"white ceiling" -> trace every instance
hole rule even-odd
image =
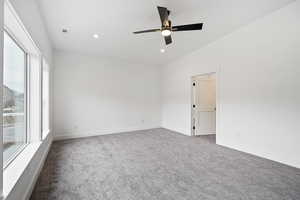
[[[170,61],[195,50],[206,44],[215,40],[254,20],[293,1],[294,0],[105,0],[37,0],[40,4],[41,9],[45,19],[49,33],[55,49],[98,55],[104,57],[123,59],[133,62],[137,62],[155,64],[164,64]],[[170,17],[173,25],[204,22],[204,31],[182,32],[172,33],[173,44],[166,47],[162,36],[158,33],[150,33],[138,35],[131,34],[134,31],[152,28],[160,28],[160,20],[156,6],[158,5],[167,7],[172,12]],[[92,37],[95,32],[101,36],[97,40]],[[69,29],[69,33],[65,34],[61,32],[63,28]],[[164,54],[160,53],[161,48],[167,48]]]

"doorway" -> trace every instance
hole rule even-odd
[[[191,107],[192,111],[192,136],[211,135],[216,135],[216,73],[210,73],[208,74],[199,75],[192,77],[192,103]]]

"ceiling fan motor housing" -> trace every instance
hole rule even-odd
[[[161,22],[161,28],[159,29],[151,29],[147,30],[139,31],[134,32],[134,34],[146,33],[151,32],[161,32],[161,33],[164,38],[166,45],[168,45],[172,43],[172,39],[171,34],[172,32],[187,31],[202,30],[203,23],[189,24],[176,26],[172,27],[172,24],[170,20],[169,19],[170,12],[166,7],[162,7],[158,6],[157,7]]]
[[[172,28],[171,23],[172,25],[171,20],[166,20],[162,26],[162,30],[171,30]]]

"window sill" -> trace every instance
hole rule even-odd
[[[6,149],[3,153],[3,160],[5,160],[7,161],[5,162],[3,162],[3,171],[8,167],[10,163],[14,161],[17,156],[27,147],[28,143],[24,143],[26,144],[21,145],[18,147],[9,147],[12,148],[10,151],[12,151],[14,152],[10,157],[6,156],[6,160],[5,158],[5,154],[7,150],[8,152],[9,150],[10,149]]]
[[[37,151],[42,143],[43,142],[35,142],[27,145],[23,151],[6,167],[3,172],[3,195],[4,199],[6,198],[13,189],[19,179],[22,175],[25,170]]]

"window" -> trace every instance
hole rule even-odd
[[[49,79],[49,66],[45,60],[46,59],[43,59],[42,68],[42,139],[44,139],[46,137],[50,130],[49,129],[49,92],[50,88]]]
[[[11,4],[9,0],[4,0],[4,25],[2,28],[4,42],[3,55],[3,73],[1,72],[3,79],[0,86],[3,92],[3,96],[1,96],[3,103],[1,101],[2,126],[3,133],[1,137],[3,137],[3,163],[0,162],[0,168],[3,167],[3,183],[0,196],[6,197],[14,190],[14,186],[25,171],[37,151],[42,144],[42,126],[47,126],[42,124],[42,110],[44,102],[41,101],[47,98],[42,98],[42,77],[43,79],[42,60],[43,56],[37,45],[29,33]],[[50,103],[46,102],[46,105]]]
[[[4,28],[3,69],[3,103],[4,105],[2,109],[3,113],[3,166],[5,170],[10,169],[9,164],[13,164],[17,156],[22,155],[23,150],[35,143],[39,143],[41,140],[41,130],[42,122],[41,113],[42,103],[41,99],[42,93],[42,56],[40,51],[28,32],[9,1],[5,1],[4,6]]]
[[[3,158],[4,166],[24,147],[27,142],[27,116],[26,96],[27,74],[26,53],[15,41],[8,33],[4,32],[4,47],[3,52],[4,56],[3,77],[3,147],[4,145]]]

